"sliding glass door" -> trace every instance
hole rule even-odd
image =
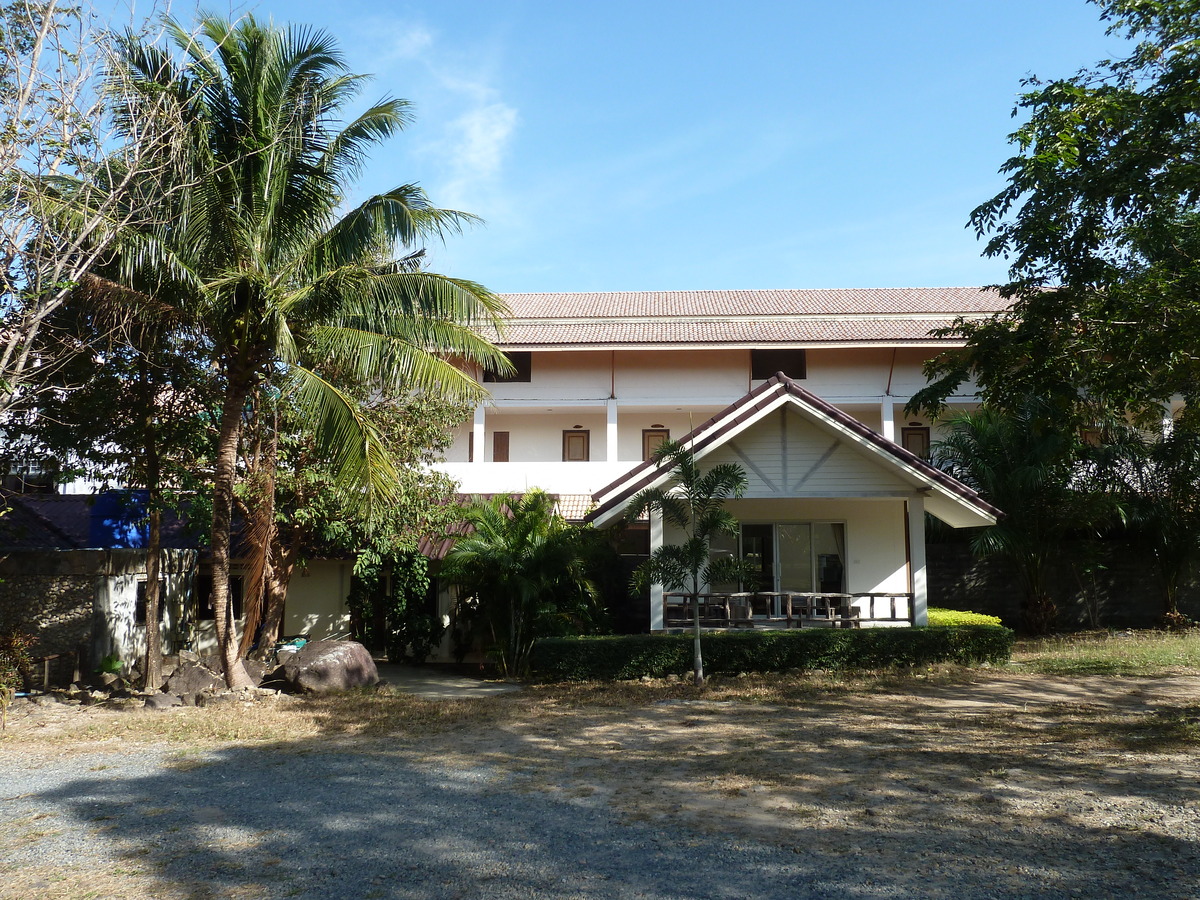
[[[792,523],[743,523],[737,538],[730,536],[718,536],[712,541],[711,552],[714,557],[738,555],[751,564],[752,573],[743,585],[717,584],[711,586],[711,590],[722,592],[743,591],[840,593],[846,591],[845,572],[845,524],[837,522],[796,522]]]

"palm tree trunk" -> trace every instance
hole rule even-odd
[[[234,480],[243,409],[249,389],[231,372],[223,407],[217,448],[213,503],[212,548],[212,601],[217,641],[223,672],[228,688],[252,686],[251,681],[236,651],[235,626],[229,614],[229,578]]]
[[[149,516],[147,550],[147,578],[145,596],[146,653],[143,668],[143,690],[157,691],[162,685],[161,606],[161,516],[159,487],[160,477],[160,465],[153,409],[149,401],[143,423],[145,483],[148,493]],[[144,361],[139,372],[144,387],[149,383]]]
[[[693,613],[693,663],[694,667],[693,678],[695,687],[703,686],[705,679],[702,656],[699,602],[699,593],[695,591],[692,595]]]
[[[287,591],[294,568],[295,556],[294,548],[285,549],[279,540],[273,540],[265,577],[262,622],[256,658],[265,658],[281,637]]]
[[[161,606],[161,512],[157,507],[156,492],[150,491],[149,532],[147,547],[147,578],[145,600],[146,653],[144,667],[143,689],[149,691],[159,690],[162,683]]]

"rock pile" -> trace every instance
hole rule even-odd
[[[344,690],[377,684],[379,680],[375,664],[368,651],[359,643],[347,641],[315,641],[292,653],[282,654],[279,663],[274,666],[251,660],[243,661],[254,686],[231,691],[226,689],[219,659],[185,652],[163,658],[164,685],[159,692],[141,691],[142,674],[140,661],[126,678],[114,673],[98,673],[65,689],[38,697],[34,702],[42,704],[62,703],[73,705],[143,706],[146,710],[161,710],[189,706],[207,707],[276,699],[291,693],[315,693]]]

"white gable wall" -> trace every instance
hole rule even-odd
[[[905,496],[913,494],[912,486],[868,457],[841,437],[824,430],[802,417],[789,406],[768,414],[765,418],[704,457],[704,466],[734,462],[746,470],[749,481],[748,498],[803,497]]]

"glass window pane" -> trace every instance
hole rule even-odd
[[[825,523],[813,525],[813,538],[817,564],[818,591],[838,593],[845,591],[845,526],[840,523]]]
[[[778,524],[779,560],[779,570],[780,576],[778,590],[807,592],[814,589],[812,549],[812,536],[813,526],[807,523]]]

